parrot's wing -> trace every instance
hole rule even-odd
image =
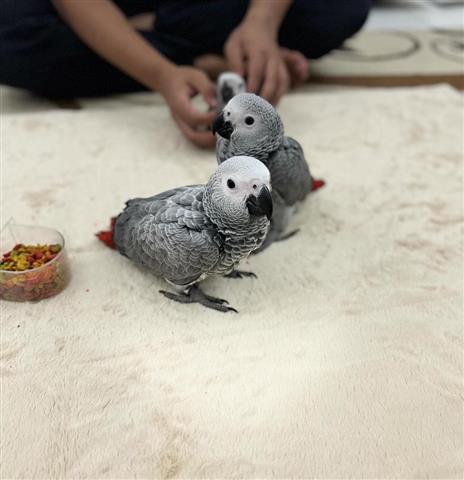
[[[229,152],[229,140],[223,138],[218,135],[217,134],[216,147],[216,151],[217,163],[220,164],[226,160],[230,157]]]
[[[194,190],[203,188],[203,185],[190,185],[188,186],[178,187],[162,192],[151,197],[141,198],[137,198],[131,199],[126,202],[126,206],[138,204],[152,204],[152,206],[156,206],[156,202],[168,199],[170,198],[175,199],[181,198],[184,193],[188,193]]]
[[[299,201],[303,200],[311,190],[312,186],[312,178],[301,146],[297,141],[290,137],[284,137],[284,141],[279,149],[270,155],[268,165],[270,169],[273,189],[280,195],[287,205],[292,205]]]
[[[119,250],[136,263],[147,268],[177,285],[187,285],[199,279],[203,274],[212,272],[219,258],[222,239],[209,220],[202,207],[203,185],[174,189],[147,199],[135,199],[128,202],[128,206],[117,220],[117,232],[120,238],[116,240],[118,247],[122,243],[124,248]]]

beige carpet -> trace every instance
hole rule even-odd
[[[373,31],[364,30],[345,42],[343,49],[336,50],[320,59],[311,62],[311,80],[329,84],[371,86],[407,86],[442,83],[446,82],[460,89],[464,89],[464,43],[462,30],[399,31]]]
[[[35,304],[1,303],[1,478],[100,478],[463,478],[462,374],[462,281],[462,96],[447,86],[429,88],[293,94],[284,99],[281,109],[287,132],[301,141],[315,173],[327,180],[327,187],[310,198],[296,222],[302,232],[249,261],[245,267],[257,273],[259,280],[208,280],[205,291],[228,298],[241,314],[223,314],[170,302],[156,292],[166,285],[131,266],[125,259],[97,242],[93,235],[130,197],[148,195],[174,186],[205,181],[215,166],[213,153],[193,150],[178,134],[160,101],[149,106],[103,102],[82,110],[8,114],[2,116],[2,192],[3,221],[13,215],[18,222],[50,225],[62,230],[68,242],[73,272],[72,284],[60,296]]]

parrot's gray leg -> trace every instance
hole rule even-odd
[[[251,252],[251,254],[255,255],[260,253],[269,247],[273,242],[274,241],[270,239],[268,240],[269,235],[263,242],[259,248]]]
[[[226,275],[223,276],[226,278],[231,278],[235,279],[238,278],[240,279],[246,277],[258,278],[256,274],[252,272],[245,271],[239,270],[233,270],[233,271]]]
[[[182,303],[198,303],[208,308],[214,309],[223,312],[233,311],[237,313],[239,312],[235,309],[223,304],[228,303],[226,300],[210,296],[205,294],[197,285],[193,285],[187,293],[176,294],[168,291],[160,290],[159,292],[169,299]]]
[[[278,231],[271,229],[260,247],[252,252],[252,254],[258,254],[270,246],[272,243],[286,240],[298,233],[299,229],[294,230],[286,234],[280,235]]]
[[[276,242],[278,242],[289,239],[300,231],[300,229],[297,229],[281,236],[277,236],[274,240]]]
[[[271,228],[263,242],[259,248],[251,252],[253,254],[258,254],[260,253],[269,247],[273,242],[277,240],[278,236],[278,232],[275,230]]]

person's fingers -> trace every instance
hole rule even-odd
[[[309,62],[308,58],[304,56],[301,52],[297,51],[293,51],[292,53],[293,53],[295,59],[298,63],[298,68],[301,74],[302,74],[305,80],[309,74]]]
[[[296,78],[298,85],[306,81],[309,75],[309,62],[307,58],[301,53],[297,51],[291,51],[291,57],[294,65],[294,69],[296,73]]]
[[[269,60],[266,67],[263,86],[261,90],[260,95],[274,105],[276,98],[277,92],[280,86],[279,84],[281,79],[279,70],[282,59],[274,57]]]
[[[243,50],[239,41],[232,40],[232,41],[226,43],[224,49],[224,53],[227,61],[229,65],[230,70],[242,76],[243,76],[245,72],[244,59],[244,54]]]
[[[290,84],[290,77],[287,68],[282,62],[279,67],[279,71],[278,73],[279,79],[278,88],[275,97],[274,101],[274,105],[277,105],[280,100],[285,93],[289,90]]]
[[[248,90],[253,93],[257,93],[261,86],[262,80],[264,75],[265,65],[265,57],[264,53],[260,51],[252,52],[251,51],[247,66]]]
[[[301,83],[303,83],[307,81],[309,79],[310,75],[310,66],[309,68],[310,63],[308,59],[306,59],[305,57],[304,62],[301,63],[300,68],[300,77]]]
[[[281,46],[280,50],[283,58],[286,64],[290,71],[293,85],[295,86],[305,82],[309,76],[309,61],[301,52],[294,50],[290,50]]]
[[[215,111],[201,111],[195,108],[195,107],[192,103],[191,97],[195,94],[191,91],[185,90],[179,94],[173,106],[177,117],[181,118],[185,122],[194,128],[201,125],[208,126],[213,122],[216,115]]]
[[[201,94],[206,102],[211,108],[215,109],[217,106],[216,91],[216,87],[215,85],[204,72],[198,71],[196,75],[192,76],[191,82],[194,89]]]
[[[180,129],[184,136],[194,144],[201,148],[210,148],[214,146],[216,141],[214,136],[212,135],[210,131],[198,131],[193,129],[190,125],[183,121],[180,117],[173,113],[173,117]]]

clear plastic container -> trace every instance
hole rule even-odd
[[[0,270],[0,298],[4,300],[17,301],[36,301],[53,296],[61,292],[68,285],[70,278],[70,270],[63,236],[57,231],[50,228],[16,224],[14,220],[10,220],[2,230],[0,237],[0,254],[5,253],[13,249],[16,244],[31,245],[45,245],[59,244],[61,249],[55,258],[39,267],[22,271],[10,271]]]

